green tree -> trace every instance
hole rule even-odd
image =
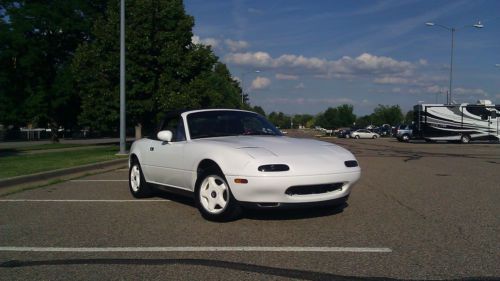
[[[25,1],[5,0],[0,3],[0,51],[0,123],[19,126],[29,123],[43,127],[49,126],[53,133],[52,139],[57,142],[57,129],[61,126],[68,128],[76,126],[76,117],[78,113],[79,101],[73,86],[72,74],[69,66],[77,46],[82,42],[91,39],[90,32],[92,23],[105,6],[104,1],[68,0],[38,1]]]
[[[373,124],[379,126],[384,124],[388,124],[393,125],[398,124],[402,122],[404,118],[403,114],[399,105],[388,106],[382,105],[378,105],[374,110],[374,111],[372,115]]]
[[[263,108],[259,106],[253,106],[250,110],[255,112],[265,117],[266,115],[266,114]]]
[[[311,122],[313,118],[315,117],[309,114],[296,114],[298,115],[294,115],[293,118],[294,127],[298,128],[300,126],[308,127],[308,124],[310,127],[312,123]]]
[[[409,124],[411,124],[414,119],[414,112],[415,111],[411,110],[407,112],[404,119],[404,123]]]
[[[351,105],[344,104],[334,108],[329,108],[324,112],[319,114],[316,119],[316,125],[325,128],[329,129],[333,129],[341,127],[348,127],[352,126],[356,119],[356,115],[354,115],[353,110],[353,106]]]
[[[210,107],[225,107],[236,108],[241,107],[240,96],[241,90],[237,82],[231,76],[226,66],[219,62],[210,47],[191,43],[194,18],[186,14],[181,0],[153,1],[127,0],[126,5],[126,80],[127,124],[140,125],[146,128],[153,128],[166,111],[176,109]],[[96,130],[105,131],[114,131],[119,125],[119,6],[118,1],[110,1],[105,16],[96,22],[93,29],[94,41],[82,45],[77,51],[73,64],[77,87],[82,99],[82,112],[80,122]]]
[[[370,115],[366,115],[361,117],[360,117],[356,119],[355,123],[356,123],[355,127],[360,128],[364,128],[372,124],[372,116]]]
[[[269,121],[272,123],[276,126],[282,129],[290,129],[291,121],[291,117],[286,115],[282,112],[271,112],[268,117]]]

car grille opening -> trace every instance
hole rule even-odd
[[[289,188],[285,191],[286,194],[291,196],[296,195],[304,195],[319,194],[326,193],[334,191],[341,190],[344,184],[345,183],[334,183],[330,184],[313,185],[297,186],[293,186]]]

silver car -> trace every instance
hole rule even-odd
[[[358,139],[363,138],[368,138],[375,139],[379,137],[380,137],[380,135],[376,133],[370,131],[366,129],[361,129],[351,132],[351,137],[354,138]]]

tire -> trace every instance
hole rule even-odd
[[[376,139],[377,139],[377,136],[375,135],[371,138]]]
[[[402,136],[402,141],[405,142],[409,142],[410,138],[409,135],[405,134]]]
[[[355,139],[360,139],[360,137],[361,136],[357,135],[356,134]]]
[[[461,143],[465,144],[469,143],[471,139],[469,135],[463,134],[465,135],[462,135],[460,140],[461,142]]]
[[[131,193],[133,197],[138,198],[146,198],[151,196],[153,192],[150,186],[146,181],[143,174],[141,167],[138,161],[134,161],[131,165],[129,171],[129,188]]]
[[[195,198],[196,204],[202,216],[206,219],[211,221],[224,222],[231,221],[239,217],[242,208],[232,194],[223,173],[218,169],[211,169],[206,171],[202,172],[197,181],[196,187]]]

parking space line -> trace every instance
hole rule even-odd
[[[393,251],[389,248],[349,247],[104,247],[100,248],[94,247],[89,248],[71,247],[5,247],[0,247],[0,252],[344,252],[367,253],[389,253]]]
[[[128,182],[128,180],[70,180],[70,182]]]
[[[123,202],[168,202],[171,200],[161,199],[142,199],[120,200],[114,200],[98,199],[94,200],[92,199],[0,199],[0,202],[114,202],[118,203]]]

